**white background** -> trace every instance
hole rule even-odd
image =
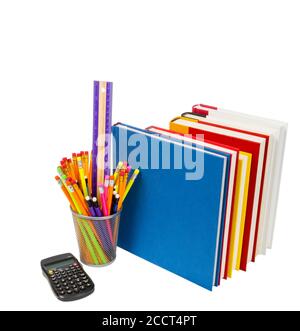
[[[0,61],[1,167],[0,191],[1,205],[0,228],[0,305],[1,309],[100,310],[125,310],[300,309],[300,280],[299,250],[300,246],[299,193],[299,88],[300,66],[299,34],[300,28],[299,1],[254,0],[250,1],[161,1],[99,1],[11,1],[0,2]],[[114,81],[113,119],[141,127],[152,125],[167,127],[171,118],[191,109],[192,104],[201,102],[239,111],[287,121],[289,129],[273,250],[250,266],[248,272],[234,273],[232,280],[225,281],[211,293],[179,277],[119,249],[117,259],[110,267],[100,269],[86,268],[96,284],[96,292],[88,298],[77,302],[63,303],[56,300],[41,272],[39,263],[42,258],[69,251],[78,256],[72,221],[65,199],[53,179],[58,161],[73,152],[91,148],[92,130],[92,83],[94,79]]]

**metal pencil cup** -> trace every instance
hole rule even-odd
[[[113,215],[102,217],[93,217],[81,215],[72,212],[75,229],[80,252],[80,259],[84,264],[92,266],[103,266],[108,265],[114,261],[116,257],[116,251],[119,225],[121,210],[119,212]]]

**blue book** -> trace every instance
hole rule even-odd
[[[223,241],[225,226],[226,212],[229,181],[230,166],[231,162],[231,157],[230,153],[225,152],[218,150],[206,146],[205,145],[204,150],[212,152],[221,155],[225,156],[227,159],[226,166],[225,189],[225,193],[223,196],[223,200],[222,215],[220,233],[218,249],[217,267],[215,280],[214,285],[217,287],[219,284],[221,269],[222,255]],[[170,137],[166,134],[160,133],[159,134],[155,133],[156,134],[163,137],[166,137],[171,140],[182,142],[181,138]],[[197,144],[192,143],[192,146],[197,146]],[[147,130],[144,132],[149,132],[154,133],[152,132]],[[129,126],[132,128],[134,127]]]
[[[212,290],[218,270],[219,247],[222,228],[224,197],[226,193],[226,185],[227,157],[213,152],[192,146],[187,146],[176,141],[156,136],[143,130],[136,129],[119,123],[113,127],[115,164],[120,160],[127,160],[133,168],[140,167],[141,172],[126,199],[124,205],[120,225],[118,245],[122,248],[157,265],[208,289]],[[195,180],[187,180],[187,174],[191,174],[191,168],[186,166],[184,158],[185,153],[191,153],[193,160],[203,160],[202,169],[203,175],[201,179]],[[175,166],[179,149],[183,149],[182,158],[182,168]],[[163,158],[167,150],[170,155],[169,161],[170,167],[166,168],[167,161]],[[151,149],[154,144],[156,148],[156,153]]]
[[[218,250],[218,254],[215,279],[214,284],[217,287],[219,284],[221,269],[222,257],[223,241],[225,226],[226,212],[227,204],[227,200],[229,180],[230,165],[231,161],[231,157],[230,153],[225,152],[205,146],[205,147],[202,146],[203,149],[207,151],[213,152],[217,154],[225,156],[227,159],[226,166],[225,189],[225,193],[223,196],[222,215],[220,228],[220,232]],[[133,130],[137,130],[144,133],[150,133],[155,135],[164,137],[168,139],[182,143],[183,141],[182,139],[168,136],[167,134],[154,132],[147,129],[143,130],[130,125],[125,124],[127,128],[131,128]],[[192,143],[190,144],[196,147],[200,144]]]

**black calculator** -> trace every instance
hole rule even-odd
[[[94,284],[91,279],[86,273],[83,269],[82,266],[74,256],[70,253],[66,253],[48,258],[41,261],[41,266],[44,274],[47,278],[51,286],[54,293],[59,300],[64,301],[71,301],[83,298],[91,294],[94,290]]]

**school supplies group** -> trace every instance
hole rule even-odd
[[[94,81],[94,88],[93,119],[93,135],[92,152],[83,151],[79,153],[73,153],[71,158],[63,158],[57,168],[58,176],[54,177],[67,199],[71,208],[80,251],[81,259],[84,263],[92,265],[104,265],[113,261],[115,257],[119,223],[121,210],[125,199],[134,182],[139,170],[137,169],[133,170],[126,162],[119,162],[113,173],[111,166],[111,129],[112,107],[112,83]]]
[[[219,286],[222,280],[233,276],[234,269],[246,271],[249,263],[255,261],[257,256],[265,253],[272,245],[287,127],[286,123],[197,104],[190,113],[184,113],[171,121],[168,130],[153,126],[149,127],[145,130],[121,123],[116,124],[112,130],[116,143],[116,155],[123,159],[122,146],[126,145],[129,156],[135,147],[130,143],[133,135],[140,134],[147,143],[139,146],[140,154],[146,155],[145,161],[141,166],[142,176],[135,190],[128,198],[122,214],[127,224],[120,224],[119,239],[118,245],[124,249],[210,290],[215,286]],[[192,177],[190,164],[185,162],[184,155],[190,155],[198,172],[199,178],[195,180],[187,180],[187,176]],[[153,146],[157,146],[157,152],[153,153]],[[164,158],[168,152],[170,155],[169,159]],[[131,162],[132,167],[137,165]]]
[[[94,81],[93,102],[93,135],[92,152],[73,153],[71,158],[63,158],[58,166],[56,180],[71,206],[82,261],[88,264],[103,265],[113,261],[117,242],[120,247],[136,255],[210,290],[215,286],[219,286],[222,280],[232,277],[235,270],[246,271],[249,263],[255,261],[258,255],[263,255],[272,247],[287,129],[286,123],[230,111],[201,104],[193,106],[191,112],[186,112],[171,120],[168,130],[153,125],[144,130],[120,122],[112,126],[112,83]],[[109,154],[114,147],[114,160]],[[119,222],[121,209],[124,221]],[[111,162],[117,167],[112,171]],[[115,140],[112,145],[111,132]],[[138,184],[131,188],[137,179]],[[140,169],[143,175],[138,176]]]

